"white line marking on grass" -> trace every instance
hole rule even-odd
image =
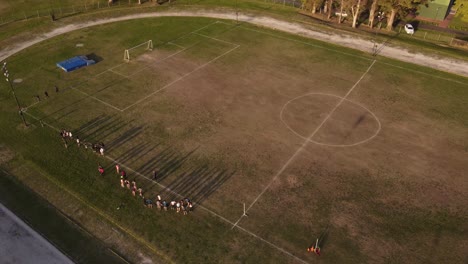
[[[213,59],[189,72],[178,78],[168,84],[157,90],[140,99],[132,104],[123,109],[122,111],[125,111],[133,106],[138,104],[157,93],[171,86],[181,80],[195,72],[203,68],[217,60],[222,57],[233,51],[239,47],[241,47],[238,45]]]
[[[220,21],[214,21],[214,22],[200,28],[196,30],[189,33],[190,35],[190,33],[194,33],[202,30],[208,27],[218,23]],[[186,35],[188,35],[187,33]]]
[[[265,243],[283,253],[289,256],[302,263],[306,264],[307,262],[298,257],[282,248],[263,238],[240,226],[236,226],[239,230],[244,232],[249,235]],[[166,186],[158,182],[151,179],[137,171],[122,163],[114,159],[107,155],[103,157],[113,162],[121,165],[121,167],[126,168],[130,172],[132,172],[152,183],[156,184],[165,190],[180,197],[185,197],[172,190]],[[205,211],[227,223],[234,226],[234,223],[226,218],[200,204],[197,204],[197,207]],[[56,131],[60,131],[59,129],[45,122],[43,122],[38,118],[31,114],[24,112],[29,116],[34,119],[43,123],[52,129]],[[119,225],[112,221],[111,222],[117,225],[121,229],[128,233],[128,231]],[[95,208],[88,204],[91,208],[100,214]],[[81,201],[81,199],[75,196],[75,197]],[[129,234],[133,236],[130,232]]]
[[[153,59],[153,63],[151,63],[143,64],[142,68],[140,70],[136,71],[129,75],[127,76],[130,77],[131,77],[149,68],[155,64],[162,62],[192,47],[199,43],[199,42],[196,43],[188,47],[183,48],[183,49],[173,53],[161,59]]]
[[[24,111],[26,111],[31,107],[33,107],[38,104],[41,103],[42,99],[41,101],[37,101],[32,104],[28,106],[23,108]]]
[[[363,144],[371,140],[376,137],[379,133],[381,129],[381,124],[379,120],[375,114],[369,109],[363,105],[345,98],[345,100],[360,107],[364,109],[371,114],[377,123],[378,126],[376,131],[369,138],[350,144],[333,144],[323,143],[313,140],[301,135],[292,128],[287,123],[283,118],[284,111],[289,104],[294,101],[300,98],[311,95],[321,95],[333,97],[337,98],[342,99],[343,97],[331,94],[323,93],[317,93],[313,92],[298,96],[292,99],[285,103],[281,110],[280,115],[280,119],[285,126],[292,132],[299,137],[305,140],[308,140],[314,144],[327,146],[334,147],[349,147],[358,145]]]
[[[282,248],[274,244],[244,228],[237,226],[231,221],[215,212],[207,208],[200,204],[194,204],[198,206],[197,207],[205,211],[227,223],[233,226],[233,228],[236,227],[240,230],[252,236],[253,237],[258,239],[276,249],[289,256],[302,263],[307,263],[307,262],[298,257]],[[108,156],[103,156],[113,162],[120,165],[125,168],[130,172],[134,173],[146,180],[161,187],[163,189],[179,197],[183,198],[186,197],[176,192],[164,185],[144,175],[137,171],[122,163],[117,160],[115,160]]]
[[[77,91],[97,101],[114,109],[115,110],[122,112],[123,112],[123,110],[115,106],[100,99],[98,99],[98,98],[88,94],[88,93],[85,92],[80,90],[81,89],[76,88],[72,90]]]
[[[239,28],[263,34],[266,34],[277,38],[291,41],[295,42],[300,43],[314,47],[342,54],[358,58],[371,61],[373,59],[362,56],[349,53],[340,51],[311,43],[290,38],[284,37],[274,34],[244,27],[245,26],[239,26]],[[377,62],[388,66],[397,68],[410,71],[435,78],[464,85],[468,87],[468,83],[463,82],[451,79],[442,77],[428,73],[408,68],[377,60]],[[225,22],[220,21],[218,23],[229,25],[233,25]],[[444,72],[443,70],[433,69],[435,68],[429,68],[436,71],[440,71]],[[420,65],[414,64],[419,67],[426,67]],[[313,39],[319,41],[319,39]],[[410,63],[406,62],[402,61],[404,63]],[[291,34],[290,32],[286,34]],[[303,36],[297,35],[301,37]],[[392,59],[394,58],[389,58]],[[396,60],[398,59],[393,59]],[[449,73],[452,74],[454,73]]]
[[[404,70],[411,71],[420,74],[443,80],[452,82],[464,85],[464,86],[468,86],[468,82],[462,82],[455,80],[450,79],[431,74],[416,70],[403,67],[399,66],[393,64],[380,61],[378,61],[378,63]],[[441,70],[434,69],[432,70],[439,71]],[[422,67],[420,66],[418,65],[418,67]],[[450,74],[452,74],[451,72]]]
[[[243,26],[239,26],[239,28],[259,33],[268,35],[273,37],[290,41],[299,43],[317,48],[323,49],[337,53],[361,59],[371,61],[375,60],[370,58],[340,51],[333,49],[318,45],[307,42],[294,39],[281,36],[266,32],[263,32],[258,30],[247,28]]]
[[[287,161],[275,175],[265,188],[262,191],[254,200],[245,211],[245,215],[260,198],[270,187],[275,180],[279,177],[302,150],[306,147],[310,140],[320,129],[327,121],[333,114],[336,110],[346,99],[349,95],[362,80],[367,74],[373,66],[376,61],[375,59],[372,63],[353,86],[349,90],[334,107],[311,134],[306,139],[303,143],[296,151]],[[236,227],[241,220],[244,216],[244,213],[235,223],[232,228]]]
[[[231,45],[238,46],[240,45],[236,43],[234,43],[220,39],[208,36],[203,34],[197,33],[191,33],[197,35],[210,39],[220,42],[226,43]]]
[[[168,44],[176,46],[180,48],[186,49],[185,48],[185,47],[178,44],[172,42],[168,42]]]
[[[115,71],[111,69],[107,70],[112,73],[116,74],[123,77],[127,79],[129,79],[129,76],[123,74]]]

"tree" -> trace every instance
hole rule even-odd
[[[330,19],[332,14],[332,10],[333,0],[325,0],[324,3],[324,13],[327,13],[327,19]]]
[[[312,14],[315,14],[316,12],[317,0],[312,0],[312,5],[311,10]]]
[[[387,31],[391,31],[393,27],[393,24],[397,15],[399,15],[403,16],[408,14],[408,12],[412,11],[416,11],[419,5],[428,3],[428,0],[385,0],[384,4],[390,12],[390,15],[388,16],[387,23]]]
[[[373,28],[374,19],[376,10],[377,10],[378,4],[378,0],[373,0],[372,3],[371,7],[369,11],[369,27],[372,28]]]
[[[351,3],[351,13],[353,17],[352,26],[354,28],[356,28],[357,22],[357,20],[362,11],[361,9],[361,5],[364,4],[366,4],[365,0],[353,0]]]
[[[344,6],[345,3],[344,0],[341,0],[340,7],[340,11],[338,19],[338,23],[341,24],[342,22],[342,18]]]

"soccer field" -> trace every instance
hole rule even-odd
[[[466,178],[468,141],[468,84],[467,79],[303,38],[245,24],[203,18],[159,18],[121,22],[84,29],[45,41],[10,58],[9,67],[14,75],[16,93],[25,107],[25,115],[32,128],[26,133],[35,147],[44,150],[43,156],[28,150],[26,155],[53,175],[58,182],[170,259],[180,263],[312,263],[318,261],[329,263],[459,263],[466,259],[465,249],[468,242],[465,223],[468,182]],[[195,203],[195,210],[189,216],[143,208],[141,201],[119,186],[119,178],[112,167],[119,163],[150,198],[160,194],[166,201],[190,197]],[[101,157],[70,143],[68,150],[63,147],[57,131],[63,128],[70,130],[83,141],[92,143],[105,142],[107,155]],[[91,55],[98,60],[96,64],[66,74],[54,64],[77,55]],[[123,60],[124,50],[152,39],[154,50],[134,49],[129,62]],[[319,237],[323,255],[319,257],[305,251]],[[104,178],[98,178],[96,170],[98,162],[107,169]],[[160,173],[155,181],[150,177],[156,168]],[[1,98],[10,100],[4,91]]]

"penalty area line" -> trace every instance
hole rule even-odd
[[[228,54],[236,49],[241,46],[236,46],[211,60],[206,63],[201,65],[193,70],[185,74],[166,85],[161,88],[157,90],[138,100],[132,104],[121,110],[121,111],[125,111],[130,108],[142,102],[157,93],[168,88],[174,84],[182,80],[188,76],[196,72],[212,63],[222,57]]]

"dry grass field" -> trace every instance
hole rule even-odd
[[[32,128],[17,135],[11,126],[3,127],[0,139],[19,153],[44,170],[64,186],[178,263],[462,263],[467,260],[468,235],[466,227],[468,124],[468,85],[467,79],[334,46],[245,24],[197,18],[162,18],[138,20],[100,26],[74,32],[43,42],[12,57],[8,62],[15,79],[23,79],[14,85]],[[143,208],[140,201],[119,187],[119,178],[113,169],[115,163],[121,164],[151,198],[160,193],[167,200],[191,197],[196,204],[194,212],[187,217]],[[74,144],[67,149],[63,148],[56,129],[68,128],[83,141],[106,143],[106,157],[100,157]],[[56,68],[55,63],[73,56],[88,54],[100,59],[97,64],[68,73]],[[129,63],[122,61],[124,50],[150,39],[155,43],[153,51],[135,50]],[[306,252],[306,248],[319,237],[323,255],[319,257]],[[4,105],[1,109],[2,122],[12,124],[18,120]],[[98,162],[107,168],[106,176],[97,179],[96,167]],[[2,100],[8,104],[13,102],[2,87]],[[161,171],[156,181],[150,178],[154,169]],[[244,202],[248,216],[242,216]],[[50,98],[44,98],[43,91],[48,91]],[[114,209],[121,204],[126,204],[122,210]],[[42,129],[39,120],[47,125]]]

